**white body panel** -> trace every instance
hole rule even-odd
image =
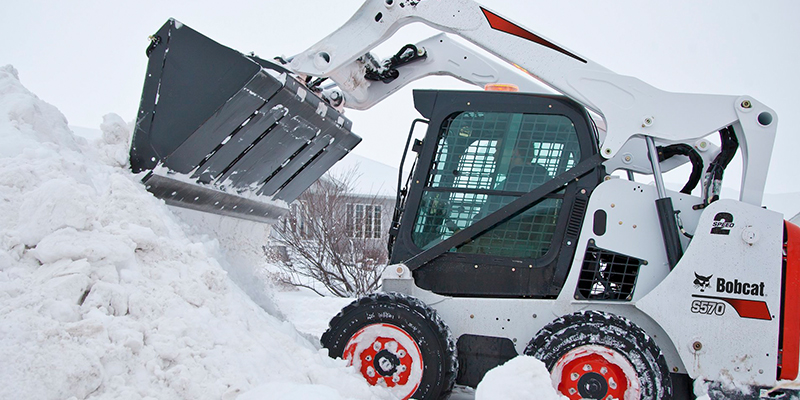
[[[701,216],[695,237],[681,260],[660,285],[636,303],[637,307],[655,319],[669,335],[691,375],[713,380],[732,380],[751,384],[770,385],[775,383],[780,320],[782,244],[783,219],[781,214],[731,200],[721,200],[710,205]],[[721,298],[754,302],[765,302],[768,312],[765,319],[746,318],[739,315],[730,300],[726,301]],[[718,213],[728,213],[733,216],[733,225],[726,234],[711,234]],[[724,313],[692,313],[693,302],[700,300],[724,305]],[[701,288],[694,285],[696,274],[707,277],[711,276],[708,287]],[[719,288],[720,279],[733,288],[733,294]]]
[[[658,285],[670,273],[655,204],[657,197],[656,186],[620,179],[612,179],[601,184],[593,192],[587,208],[586,215],[577,245],[576,258],[564,287],[577,287],[578,273],[583,261],[583,252],[591,239],[597,247],[645,260],[647,264],[642,267],[639,273],[633,298],[634,303]],[[675,210],[679,212],[689,234],[693,232],[701,212],[692,209],[693,206],[702,202],[701,198],[668,191],[671,196]],[[607,226],[606,231],[601,237],[593,233],[593,215],[598,210],[604,210],[607,214]],[[565,301],[573,298],[574,290],[563,290],[559,297]],[[683,246],[688,245],[688,238],[682,237]]]

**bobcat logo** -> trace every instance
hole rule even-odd
[[[701,292],[705,292],[703,291],[710,286],[710,280],[713,276],[713,274],[709,276],[705,277],[700,275],[695,272],[695,276],[696,278],[693,283],[696,288],[700,289]]]

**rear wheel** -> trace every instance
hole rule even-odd
[[[400,399],[438,399],[448,393],[454,385],[457,368],[456,347],[447,327],[434,311],[419,300],[405,295],[377,293],[364,297],[350,304],[331,320],[328,330],[322,335],[321,342],[332,358],[341,357],[359,370],[369,384],[388,387]]]
[[[600,399],[672,399],[672,386],[666,361],[654,341],[640,328],[622,317],[596,311],[585,311],[561,317],[544,327],[528,344],[525,353],[543,361],[551,373],[554,385],[562,394],[573,400],[585,398]]]

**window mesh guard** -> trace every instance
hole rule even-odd
[[[620,300],[624,301],[631,300],[635,287],[640,267],[648,262],[643,260],[595,247],[594,242],[590,241],[585,254],[576,292],[575,297],[582,300],[606,300],[615,301]]]
[[[418,211],[412,234],[412,241],[422,249],[428,249],[481,220],[527,193],[573,167],[580,159],[580,148],[574,124],[567,116],[552,114],[531,114],[500,112],[479,112],[465,111],[451,116],[443,122],[434,159]],[[556,193],[552,193],[519,214],[505,219],[467,243],[451,250],[451,252],[521,258],[541,258],[550,250],[564,197],[563,188]]]

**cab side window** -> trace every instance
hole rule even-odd
[[[561,115],[493,112],[461,112],[446,119],[441,128],[434,160],[415,222],[412,238],[417,246],[426,249],[446,239],[572,167],[581,159],[576,131],[570,119]],[[550,247],[563,196],[559,191],[544,197],[523,212],[494,226],[469,243],[450,250],[454,252],[530,258],[537,258],[545,254]]]

